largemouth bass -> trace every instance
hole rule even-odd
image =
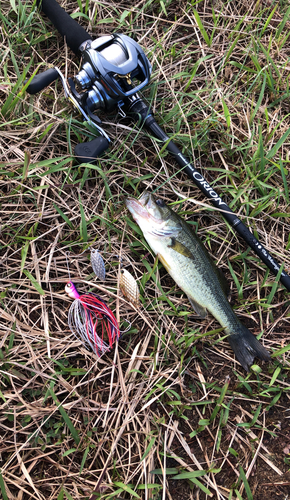
[[[126,206],[141,229],[148,244],[181,289],[186,293],[193,308],[197,314],[204,319],[209,311],[224,328],[229,342],[238,360],[247,372],[256,357],[266,361],[270,360],[270,355],[251,332],[242,324],[232,309],[227,299],[227,287],[224,276],[215,265],[202,242],[188,224],[166,205],[162,199],[157,199],[150,193],[145,191],[139,199],[131,198],[126,198]]]

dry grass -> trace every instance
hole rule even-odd
[[[0,187],[1,197],[0,274],[1,473],[0,488],[4,500],[137,498],[157,500],[218,499],[286,499],[289,491],[290,431],[288,422],[289,390],[289,297],[284,288],[228,226],[217,211],[213,211],[196,187],[181,174],[171,158],[160,151],[156,142],[128,120],[112,115],[104,117],[105,127],[115,142],[97,165],[77,166],[73,156],[74,144],[93,136],[64,99],[59,83],[32,97],[21,91],[26,75],[56,64],[71,76],[78,71],[78,62],[49,23],[36,11],[29,17],[31,5],[16,6],[5,0],[2,5],[0,97],[2,101]],[[167,134],[179,133],[175,139],[193,158],[206,178],[250,227],[273,255],[290,271],[289,246],[289,58],[289,22],[283,17],[287,7],[269,2],[148,2],[142,0],[133,6],[128,2],[83,2],[83,16],[77,18],[92,35],[117,31],[134,37],[143,47],[153,66],[152,81],[144,93]],[[123,205],[125,195],[140,195],[145,188],[155,190],[197,228],[198,232],[231,284],[234,309],[255,334],[263,332],[261,341],[273,354],[273,364],[256,366],[248,376],[237,363],[214,318],[198,319],[184,296],[154,257]],[[95,289],[109,304],[123,325],[129,320],[133,325],[111,353],[99,359],[80,345],[67,328],[67,313],[71,300],[63,293],[69,274],[82,292]],[[119,254],[125,267],[137,278],[141,292],[141,308],[130,306],[120,293],[118,284]],[[94,278],[89,260],[89,246],[97,247],[106,261],[107,279],[104,284]],[[64,0],[62,4],[68,12],[80,12],[81,3]],[[198,25],[197,10],[202,24]]]

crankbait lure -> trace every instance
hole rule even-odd
[[[72,332],[83,344],[87,348],[91,348],[95,354],[99,357],[112,348],[114,341],[119,339],[120,335],[120,330],[116,318],[111,310],[99,296],[91,292],[83,295],[79,294],[74,284],[71,281],[66,284],[65,290],[69,296],[75,300],[71,305],[68,314],[68,321],[69,327]]]

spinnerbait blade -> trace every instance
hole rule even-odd
[[[97,249],[91,249],[91,264],[94,272],[97,278],[103,281],[105,281],[106,275],[106,273],[104,261],[101,255]]]
[[[140,295],[139,288],[137,282],[133,276],[125,269],[120,270],[120,288],[123,294],[128,300],[130,302],[136,307],[140,307]]]

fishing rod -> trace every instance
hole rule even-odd
[[[83,116],[84,120],[96,129],[97,136],[94,140],[75,145],[75,155],[79,163],[93,163],[110,145],[111,139],[101,125],[102,123],[96,112],[100,110],[106,112],[118,109],[122,115],[126,117],[126,112],[141,122],[152,135],[162,142],[165,148],[174,158],[179,166],[211,202],[213,206],[221,210],[224,218],[245,241],[273,273],[278,276],[281,282],[290,292],[290,277],[276,260],[235,214],[210,185],[157,123],[152,112],[147,104],[139,96],[138,92],[148,84],[152,69],[151,65],[142,49],[132,38],[118,33],[93,39],[80,25],[65,12],[55,0],[37,0],[37,4],[47,16],[61,35],[65,38],[67,44],[74,53],[81,56],[82,64],[81,70],[73,79],[69,78],[67,83],[61,71],[56,67],[36,75],[29,84],[27,91],[31,94],[37,93],[60,77],[66,96]]]

